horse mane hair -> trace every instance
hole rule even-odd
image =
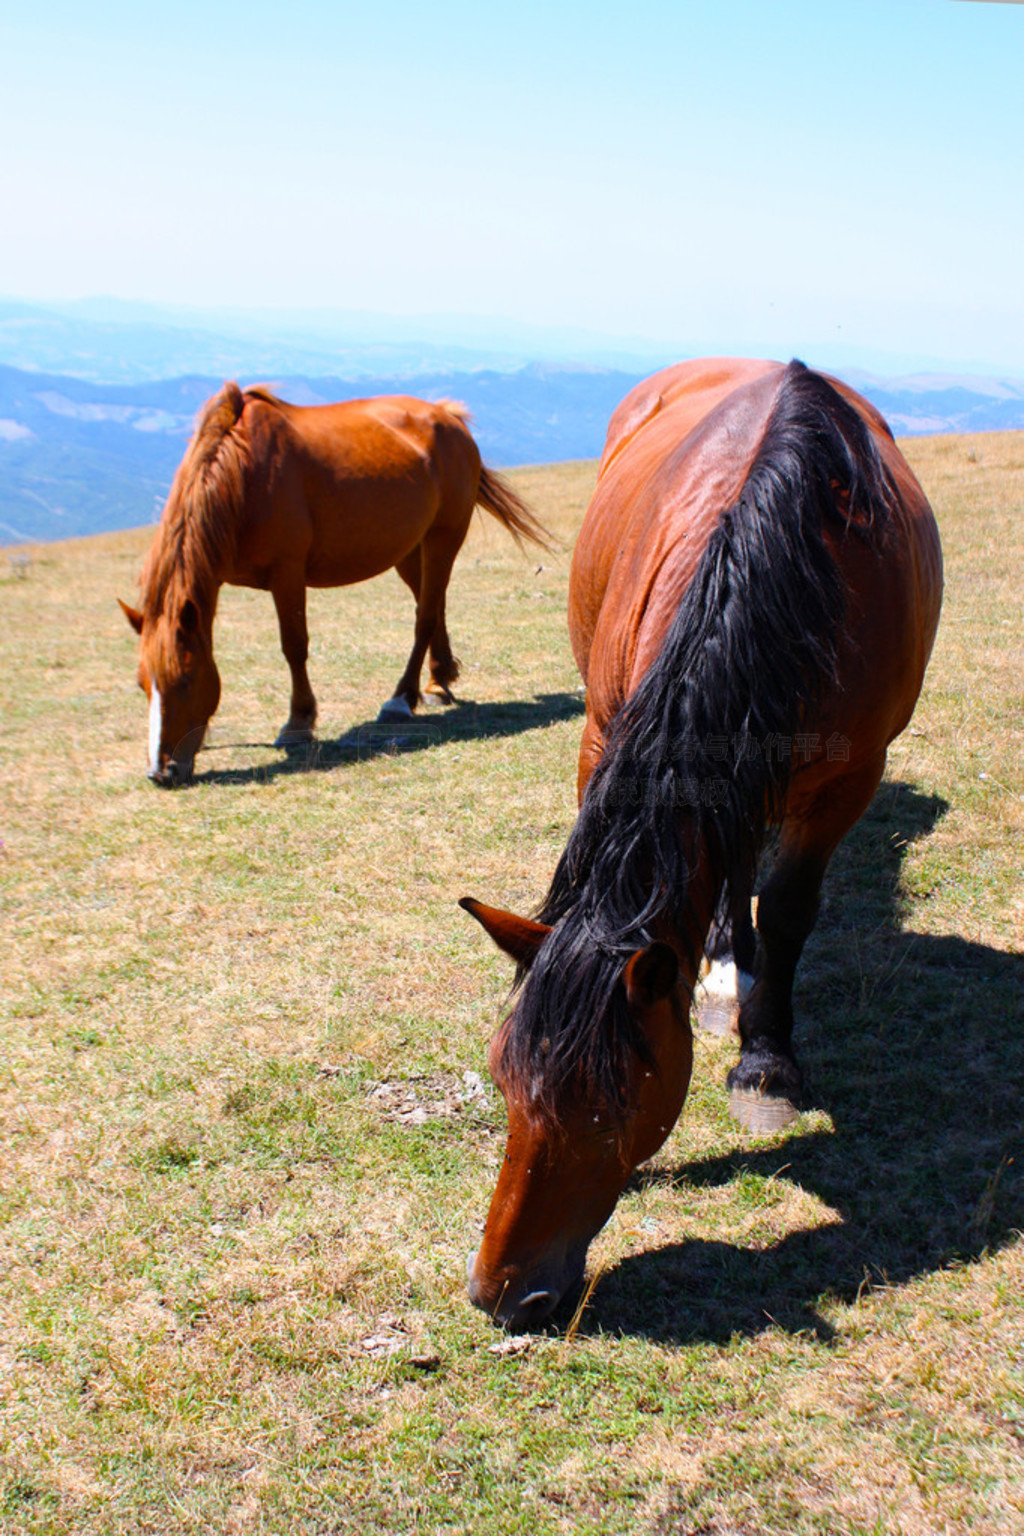
[[[211,613],[224,572],[234,557],[249,449],[239,424],[247,397],[265,398],[267,393],[260,390],[242,392],[236,382],[229,382],[204,405],[186,453],[176,473],[156,536],[142,572],[143,614],[151,622],[164,614],[174,617],[189,597],[204,615]]]
[[[651,1066],[650,1051],[628,1008],[620,976],[627,958],[671,926],[682,944],[700,945],[690,901],[691,859],[705,861],[715,892],[755,873],[767,826],[784,803],[791,761],[780,753],[733,753],[736,742],[761,742],[798,733],[835,677],[846,588],[824,537],[883,537],[896,493],[863,418],[826,380],[794,360],[784,371],[758,450],[738,498],[718,521],[666,634],[659,656],[616,716],[538,918],[554,929],[516,981],[518,996],[503,1046],[502,1073],[553,1124],[559,1093],[580,1088],[621,1115],[631,1055]],[[723,740],[733,755],[722,762]]]

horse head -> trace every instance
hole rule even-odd
[[[212,622],[204,621],[195,602],[187,597],[173,614],[163,610],[154,616],[134,610],[119,600],[128,622],[140,637],[138,681],[149,702],[149,754],[148,779],[167,788],[190,781],[195,757],[220,698],[220,681],[212,651]]]
[[[527,1002],[533,969],[553,929],[465,898],[461,903],[526,975],[514,1008],[491,1042],[488,1065],[508,1111],[507,1147],[479,1249],[468,1258],[469,1297],[497,1321],[515,1330],[538,1326],[581,1280],[589,1244],[608,1220],[634,1169],[662,1145],[683,1107],[692,1067],[692,1039],[675,950],[661,941],[649,944],[624,958],[614,982],[617,1006],[627,1009],[636,1046],[625,1056],[625,1078],[613,1095],[600,1085],[580,1054],[572,1067],[546,1074],[551,1042],[542,1037],[529,1072],[508,1045],[518,1026],[517,1012]],[[581,1035],[594,1020],[579,1019]],[[574,1061],[571,1049],[561,1061]]]

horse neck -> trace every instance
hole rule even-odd
[[[202,425],[176,477],[142,581],[147,594],[147,611],[159,612],[192,601],[198,613],[212,625],[220,586],[231,577],[235,562],[239,532],[245,509],[245,473],[248,460],[248,447],[226,420],[216,421],[208,443]],[[207,410],[208,417],[220,397]]]
[[[692,823],[686,822],[679,827],[679,839],[685,850],[691,873],[682,900],[671,901],[662,909],[653,925],[653,937],[671,945],[679,957],[681,981],[691,993],[696,980],[705,941],[712,924],[721,894],[723,879],[717,869],[706,840]]]
[[[550,934],[524,977],[522,989],[500,1052],[505,1077],[535,1098],[541,1114],[556,1115],[561,1083],[575,1077],[589,1084],[595,1098],[623,1111],[636,1061],[650,1068],[659,1050],[656,1041],[648,1041],[627,1003],[620,982],[629,959],[657,938],[672,946],[680,962],[677,1007],[687,1010],[717,894],[710,861],[697,859],[691,878],[667,901],[651,890],[651,867],[631,869],[629,879],[612,890],[596,864],[570,894],[565,891]],[[558,872],[548,903],[557,896]]]
[[[218,550],[215,543],[204,536],[204,531],[179,513],[178,517],[164,521],[143,575],[145,613],[154,620],[165,614],[174,622],[189,602],[193,604],[203,629],[211,630],[220,588],[229,577],[230,563],[227,550]]]
[[[713,829],[709,811],[702,806],[662,752],[655,762],[649,754],[635,752],[634,738],[628,734],[613,741],[588,786],[578,818],[553,878],[540,918],[551,925],[571,915],[593,934],[599,946],[615,949],[638,948],[656,938],[671,944],[680,955],[699,953],[713,914],[725,872],[709,836]]]

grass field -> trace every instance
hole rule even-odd
[[[216,634],[224,697],[193,788],[169,795],[145,783],[146,706],[135,685],[135,643],[113,599],[133,599],[145,532],[38,548],[0,566],[0,939],[3,957],[0,1116],[0,1532],[27,1533],[643,1532],[735,1536],[1024,1532],[1024,1259],[1021,1134],[1024,1099],[1024,435],[991,435],[905,445],[939,515],[948,566],[946,607],[923,699],[870,812],[837,855],[798,984],[799,1039],[814,1107],[775,1138],[749,1138],[725,1114],[731,1043],[700,1036],[689,1104],[664,1151],[638,1174],[590,1256],[598,1281],[578,1326],[507,1341],[465,1298],[464,1255],[476,1243],[503,1149],[503,1111],[485,1075],[485,1040],[499,1017],[510,970],[455,901],[465,892],[525,911],[539,901],[570,826],[582,703],[563,618],[568,556],[525,560],[489,521],[475,529],[452,579],[450,630],[465,667],[457,710],[430,713],[398,751],[371,724],[398,677],[411,639],[411,604],[393,573],[360,589],[311,595],[312,677],[321,701],[320,751],[290,759],[268,746],[286,715],[286,677],[267,596],[226,590]],[[567,465],[513,476],[543,518],[570,543],[593,484],[593,465]]]

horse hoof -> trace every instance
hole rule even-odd
[[[694,993],[696,1025],[706,1032],[721,1036],[739,1033],[739,1015],[741,1006],[748,999],[753,988],[753,978],[730,961],[725,962],[717,960],[702,963],[701,972]]]
[[[728,1102],[730,1114],[744,1128],[756,1134],[770,1134],[786,1127],[796,1118],[799,1112],[797,1108],[789,1099],[776,1095],[766,1094],[752,1089],[737,1088],[730,1090]]]
[[[698,986],[695,1002],[695,1020],[700,1029],[713,1035],[722,1036],[738,1034],[739,1005],[735,999],[730,999],[703,994]]]
[[[381,708],[377,718],[377,723],[390,723],[413,720],[414,716],[413,711],[404,696],[398,695],[387,701]]]
[[[273,743],[276,748],[286,749],[299,747],[310,744],[314,739],[314,733],[312,727],[294,727],[284,726]]]
[[[448,689],[436,684],[428,684],[424,691],[424,698],[427,703],[437,706],[450,706],[456,703],[455,697]]]

